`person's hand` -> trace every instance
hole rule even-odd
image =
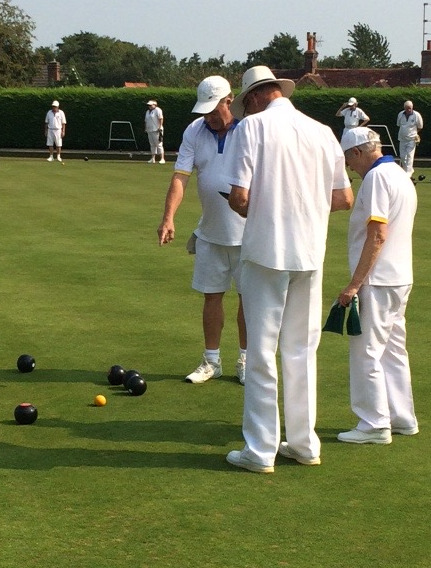
[[[349,284],[345,289],[341,291],[338,297],[338,301],[341,306],[347,307],[351,303],[353,296],[357,293],[359,289],[353,285]]]
[[[162,246],[163,244],[167,244],[174,240],[175,236],[175,228],[173,224],[163,223],[158,227],[157,231],[159,238],[159,245]]]

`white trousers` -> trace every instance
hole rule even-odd
[[[163,154],[163,144],[159,139],[159,131],[150,131],[152,132],[147,132],[147,134],[149,141],[152,156],[153,155],[154,156],[158,154],[161,155]]]
[[[321,333],[322,271],[297,272],[272,270],[244,260],[241,275],[242,298],[247,328],[247,360],[244,399],[243,434],[246,442],[244,451],[251,460],[264,465],[273,465],[280,441],[280,421],[278,403],[278,378],[276,352],[280,349],[283,381],[283,397],[286,440],[292,449],[305,457],[318,457],[320,453],[320,441],[314,430],[316,418],[316,353]]]
[[[414,172],[413,166],[415,153],[416,149],[416,144],[414,140],[409,140],[405,141],[399,141],[399,149],[401,165],[402,167],[411,177]]]
[[[409,361],[406,346],[405,312],[409,295],[411,290],[411,285],[394,287],[364,285],[359,292],[359,306],[362,335],[350,337],[350,372],[351,404],[353,412],[359,417],[358,430],[366,431],[382,428],[417,428],[417,421],[414,410]]]

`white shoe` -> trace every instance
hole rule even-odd
[[[411,428],[392,428],[391,431],[392,434],[399,434],[407,436],[411,436],[419,433],[419,429],[418,427],[415,427]]]
[[[220,359],[216,362],[209,362],[206,358],[204,354],[203,357],[202,362],[196,370],[188,375],[185,379],[186,382],[194,383],[194,384],[206,382],[208,380],[212,378],[219,378],[222,374],[222,368]]]
[[[349,443],[364,444],[368,443],[386,445],[392,442],[391,430],[388,428],[384,429],[377,429],[371,432],[364,432],[357,429],[353,429],[347,432],[343,432],[337,435],[337,439],[340,441]]]
[[[235,376],[239,379],[240,384],[243,385],[245,384],[245,378],[246,360],[246,356],[242,353],[237,361],[236,366],[236,372]]]
[[[62,160],[61,156],[57,156],[57,161],[62,162]]]
[[[253,462],[245,456],[244,456],[242,451],[230,451],[226,457],[227,462],[234,466],[249,470],[250,471],[258,473],[274,473],[274,466],[268,466],[254,462]]]
[[[50,162],[54,161],[54,160],[53,156],[49,156],[49,158],[47,158],[47,161]]]
[[[279,454],[286,458],[295,460],[299,463],[305,465],[320,465],[321,463],[320,457],[308,458],[301,455],[296,452],[288,446],[287,442],[281,442],[278,450]]]
[[[151,159],[146,163],[155,163],[155,159],[151,158],[153,159]]]
[[[164,164],[167,162],[163,159],[162,158],[159,162],[159,164]]]

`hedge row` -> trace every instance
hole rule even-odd
[[[45,116],[53,99],[58,99],[68,121],[65,148],[103,150],[108,148],[110,121],[126,121],[131,122],[139,150],[149,150],[148,141],[143,127],[146,102],[151,98],[157,99],[165,117],[165,149],[176,152],[180,144],[183,130],[195,117],[191,112],[196,96],[195,89],[154,88],[142,89],[107,89],[70,87],[59,89],[0,89],[0,148],[45,148],[44,125]],[[377,89],[297,89],[292,96],[292,101],[298,109],[331,127],[338,137],[342,131],[343,119],[335,117],[336,110],[352,95],[358,99],[359,105],[371,118],[370,124],[387,126],[394,142],[397,146],[397,132],[396,121],[397,115],[403,108],[404,100],[411,99],[414,103],[414,108],[422,114],[425,125],[417,155],[422,157],[431,155],[431,141],[427,133],[431,127],[431,89],[424,87]],[[116,138],[130,138],[130,130],[123,131],[121,126],[116,126],[112,136]],[[126,142],[111,142],[111,148],[133,149],[133,144]]]

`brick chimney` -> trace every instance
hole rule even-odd
[[[316,50],[316,32],[311,33],[307,31],[307,49],[304,54],[305,60],[305,73],[315,74],[317,69],[317,61],[318,53]]]
[[[60,63],[54,60],[54,61],[49,62],[47,66],[48,74],[48,82],[50,85],[56,83],[60,82]]]

